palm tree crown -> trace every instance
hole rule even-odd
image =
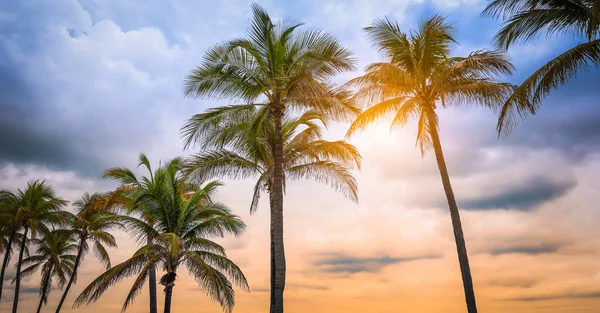
[[[366,74],[350,81],[348,85],[358,89],[356,95],[357,101],[372,105],[366,110],[352,123],[346,135],[351,136],[357,131],[365,128],[380,119],[392,116],[391,130],[401,127],[414,118],[418,120],[418,128],[417,143],[424,153],[431,145],[431,132],[438,129],[438,122],[435,110],[439,104],[443,107],[468,103],[497,109],[514,88],[511,84],[496,82],[493,77],[503,74],[511,74],[513,67],[503,53],[496,51],[478,50],[465,57],[450,57],[451,45],[456,43],[452,35],[454,28],[440,16],[435,16],[422,23],[418,31],[409,36],[401,30],[398,24],[385,19],[376,20],[373,26],[365,28],[374,45],[388,61],[375,63],[366,67]]]
[[[50,230],[44,229],[42,237],[34,239],[32,243],[36,246],[36,253],[28,258],[23,259],[23,265],[28,266],[20,273],[24,277],[34,274],[37,270],[41,269],[40,294],[40,300],[37,311],[39,313],[43,304],[47,304],[47,300],[52,288],[53,278],[57,278],[57,285],[61,290],[67,282],[67,278],[71,276],[76,258],[75,252],[77,251],[78,246],[71,230],[65,229]]]
[[[272,150],[274,127],[268,109],[246,108],[229,112],[226,116],[221,115],[217,122],[200,114],[191,118],[184,127],[185,132],[193,136],[201,129],[209,130],[214,134],[201,144],[201,152],[192,156],[186,164],[187,172],[194,177],[218,177],[243,178],[251,176],[259,176],[255,186],[250,210],[251,214],[257,209],[260,196],[263,191],[271,192],[273,188],[273,167],[274,161]],[[286,179],[311,178],[330,185],[354,201],[358,201],[358,189],[356,180],[350,173],[351,169],[360,168],[361,158],[356,148],[344,141],[328,141],[322,139],[322,127],[327,122],[324,116],[314,111],[309,111],[299,115],[287,113],[282,126],[284,165],[284,185]],[[187,139],[193,141],[195,137]]]
[[[565,84],[581,70],[586,70],[593,66],[600,66],[600,8],[600,0],[494,0],[489,3],[481,15],[504,19],[504,26],[495,36],[494,41],[499,48],[506,49],[519,42],[529,42],[542,36],[561,35],[571,35],[578,38],[583,38],[587,41],[577,45],[561,54],[537,70],[524,81],[506,101],[501,111],[497,128],[500,133],[509,131],[519,120],[537,112],[542,100],[553,90]]]

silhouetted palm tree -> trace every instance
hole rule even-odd
[[[204,179],[208,177],[227,177],[235,179],[258,175],[249,212],[254,213],[258,206],[260,196],[263,191],[272,192],[273,168],[272,139],[274,132],[273,121],[267,108],[259,109],[252,107],[240,111],[231,111],[229,116],[220,116],[220,122],[211,128],[214,135],[201,144],[201,152],[192,156],[186,163],[186,171],[193,177]],[[349,170],[360,167],[361,156],[354,146],[343,141],[328,141],[322,139],[322,128],[326,121],[323,115],[313,111],[308,111],[299,116],[289,113],[284,118],[282,125],[284,168],[284,184],[289,179],[311,179],[328,184],[354,201],[358,199],[357,182]],[[193,116],[184,127],[184,133],[188,134],[186,141],[192,143],[199,129],[207,130],[210,126],[205,124],[211,122]]]
[[[455,41],[452,36],[453,27],[440,16],[435,16],[421,23],[419,31],[412,31],[408,35],[400,30],[399,25],[386,19],[376,20],[372,26],[365,29],[372,42],[385,58],[386,62],[372,64],[367,67],[366,74],[350,81],[349,85],[358,88],[356,101],[362,101],[372,105],[353,122],[347,134],[349,136],[382,118],[392,116],[391,129],[402,127],[411,119],[418,119],[417,143],[424,154],[428,148],[433,147],[449,207],[461,270],[468,312],[473,313],[477,312],[475,297],[465,242],[458,209],[447,170],[439,137],[438,119],[435,109],[439,106],[445,107],[450,105],[471,104],[496,108],[509,96],[513,89],[510,84],[494,82],[493,77],[500,74],[510,74],[514,68],[501,52],[477,50],[466,57],[450,57],[450,47]]]
[[[77,250],[78,246],[71,230],[65,229],[52,230],[44,229],[42,231],[43,237],[34,239],[32,243],[36,246],[36,254],[24,259],[22,263],[27,267],[20,273],[23,277],[34,274],[41,268],[40,295],[40,301],[36,312],[39,313],[43,305],[47,303],[47,298],[51,291],[53,277],[57,278],[57,286],[61,289],[67,283],[67,279],[72,273],[73,267],[75,263],[76,255],[74,254]]]
[[[271,213],[271,313],[282,313],[286,267],[283,237],[283,187],[284,165],[282,129],[282,121],[286,110],[299,108],[323,111],[339,118],[346,117],[351,110],[345,103],[347,94],[336,90],[328,81],[335,74],[354,69],[352,56],[332,35],[316,30],[300,30],[301,24],[295,20],[285,20],[279,23],[273,23],[267,12],[258,5],[254,4],[252,21],[246,37],[214,46],[205,54],[203,64],[190,73],[185,82],[185,94],[189,96],[209,98],[226,98],[241,104],[214,110],[212,114],[238,109],[242,106],[256,106],[267,107],[274,122],[274,132],[272,150],[274,160],[272,190],[269,194]]]
[[[234,304],[234,293],[232,282],[247,290],[248,286],[245,277],[239,268],[226,257],[224,248],[206,237],[211,236],[222,236],[226,233],[241,234],[245,227],[244,223],[221,204],[211,201],[210,196],[220,184],[216,182],[210,182],[203,186],[188,183],[183,178],[180,159],[175,159],[162,168],[155,172],[153,179],[143,178],[144,192],[137,195],[136,201],[155,222],[152,228],[133,219],[127,220],[128,230],[139,232],[139,236],[153,238],[152,242],[142,247],[128,260],[106,271],[85,288],[75,302],[76,306],[95,301],[110,287],[128,276],[137,275],[124,303],[123,312],[141,290],[151,268],[160,267],[167,273],[160,278],[165,294],[164,313],[170,313],[173,289],[179,268],[182,264],[210,297],[219,302],[227,312],[231,312]]]
[[[61,224],[68,213],[62,209],[68,202],[58,197],[57,197],[53,189],[43,181],[35,181],[28,183],[27,188],[23,191],[19,189],[11,203],[14,209],[14,222],[22,232],[15,276],[15,291],[13,303],[13,313],[17,313],[21,279],[21,270],[23,257],[28,241],[28,236],[30,233],[32,238],[49,225],[56,224]]]
[[[56,310],[56,313],[59,313],[61,309],[73,283],[75,283],[77,276],[77,272],[86,253],[89,251],[90,245],[92,245],[94,250],[94,254],[103,264],[107,269],[111,267],[109,256],[105,246],[113,247],[117,246],[115,238],[109,231],[113,229],[122,227],[121,220],[121,216],[112,211],[113,207],[112,199],[110,194],[103,194],[95,193],[90,195],[86,193],[81,199],[73,203],[76,213],[72,220],[72,229],[76,235],[78,243],[76,258],[73,266],[73,270]]]
[[[579,71],[588,69],[592,66],[600,66],[600,8],[600,1],[594,0],[492,0],[481,15],[504,19],[504,25],[494,38],[496,44],[499,48],[506,49],[519,42],[529,42],[542,36],[549,36],[557,34],[565,34],[587,40],[566,51],[544,65],[525,80],[506,101],[499,116],[498,127],[499,133],[505,132],[515,125],[517,121],[537,112],[542,100],[553,90],[564,84],[576,75]]]

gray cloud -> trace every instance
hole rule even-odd
[[[538,301],[550,300],[569,299],[583,299],[596,298],[600,298],[600,292],[584,292],[580,293],[567,293],[550,295],[528,296],[511,298],[505,300],[510,301],[521,301],[525,302]]]
[[[572,189],[576,184],[574,181],[556,181],[549,177],[536,176],[517,185],[511,185],[502,190],[493,191],[488,195],[484,195],[469,199],[460,201],[460,207],[467,210],[479,210],[502,209],[529,211],[534,209],[541,204],[558,198],[564,195]]]
[[[352,274],[364,272],[373,273],[377,272],[389,265],[407,262],[423,260],[438,259],[442,256],[435,255],[431,255],[412,257],[391,257],[387,256],[373,257],[354,257],[341,254],[331,254],[313,263],[314,266],[318,267],[321,272],[329,273]]]
[[[488,281],[487,284],[491,286],[502,287],[515,288],[513,287],[522,288],[530,288],[534,286],[539,282],[538,280],[530,279],[509,279],[505,280],[496,280]]]
[[[292,289],[304,289],[322,291],[329,290],[329,287],[320,285],[302,284],[289,284],[286,286]]]
[[[496,248],[490,250],[489,254],[493,255],[514,254],[521,254],[534,255],[554,253],[557,252],[562,245],[559,244],[545,243],[534,245],[524,245],[508,247]]]

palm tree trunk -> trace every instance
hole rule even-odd
[[[46,277],[44,274],[43,279],[46,279],[43,283],[43,287],[42,287],[40,299],[38,307],[36,312],[39,313],[41,312],[41,307],[42,309],[43,304],[46,300],[48,288],[50,288],[50,278],[52,274],[53,268],[53,266],[51,266],[48,271],[49,274]]]
[[[78,250],[76,258],[71,276],[63,294],[56,310],[56,313],[59,313],[62,307],[72,285],[76,277],[78,268],[80,264],[81,258],[83,254],[83,249],[85,241],[85,239],[81,237]]]
[[[165,286],[164,292],[165,294],[164,309],[164,313],[170,313],[171,311],[172,292],[173,290],[174,282],[172,282]]]
[[[44,297],[43,294],[40,298],[40,300],[37,308],[36,313],[40,313],[41,311],[41,309],[43,305],[44,299],[43,301]]]
[[[17,312],[19,297],[21,278],[21,268],[23,256],[27,239],[28,229],[28,227],[25,227],[20,247],[19,255],[17,264],[16,273],[16,278],[14,294],[13,307],[13,313],[17,313]]]
[[[157,292],[156,277],[156,271],[154,267],[152,267],[149,271],[149,289],[150,309],[150,313],[157,313],[157,297],[156,290]],[[152,240],[148,237],[147,240],[147,244],[152,244]]]
[[[10,256],[12,252],[12,244],[16,235],[16,229],[11,232],[11,233],[9,238],[7,247],[3,260],[2,267],[0,270],[0,302],[2,298],[3,283],[4,281],[5,271],[7,266],[10,259]]]
[[[284,308],[283,297],[285,285],[286,267],[283,232],[283,155],[282,132],[283,106],[278,104],[273,107],[273,113],[275,128],[273,148],[274,163],[272,189],[269,194],[270,198],[270,212],[271,266],[271,288],[270,313],[284,313]]]
[[[429,118],[429,128],[436,159],[440,173],[450,212],[460,267],[468,313],[477,313],[476,302],[468,257],[467,250],[458,209],[447,169],[437,128],[436,118]],[[432,108],[429,115],[436,117]]]

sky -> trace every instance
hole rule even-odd
[[[46,179],[66,200],[75,201],[85,192],[108,191],[116,184],[99,178],[104,169],[116,166],[135,168],[138,154],[144,151],[153,163],[194,152],[184,150],[178,131],[187,118],[210,107],[228,103],[183,98],[182,85],[186,74],[201,62],[204,50],[217,43],[243,36],[251,18],[251,1],[239,0],[127,0],[32,0],[0,1],[0,188],[15,190],[33,179]],[[462,218],[480,312],[582,313],[595,312],[600,305],[600,237],[597,180],[600,169],[600,91],[598,87],[600,71],[584,72],[546,100],[540,112],[517,126],[506,138],[497,138],[495,112],[470,106],[454,107],[439,111],[442,143]],[[362,171],[356,173],[360,190],[358,205],[316,181],[290,182],[285,199],[285,239],[288,267],[285,303],[286,312],[377,312],[464,313],[464,297],[447,206],[433,154],[421,155],[415,144],[416,127],[413,122],[404,129],[390,133],[387,125],[376,126],[349,140],[363,153]],[[310,26],[334,33],[355,55],[361,68],[380,59],[361,30],[376,18],[387,16],[408,30],[425,16],[441,12],[458,27],[454,55],[465,55],[476,49],[491,48],[491,40],[500,22],[478,17],[486,0],[313,0],[281,1],[258,1],[274,18],[297,17]],[[248,229],[242,237],[219,240],[247,276],[252,292],[237,291],[235,313],[255,313],[268,311],[269,264],[268,203],[264,200],[256,214],[248,214],[253,180],[225,182],[217,197],[245,220]],[[554,36],[515,46],[508,51],[518,70],[514,76],[501,78],[517,84],[539,66],[582,39]],[[125,280],[108,291],[97,303],[72,311],[71,304],[80,291],[103,270],[91,253],[86,259],[63,312],[118,312],[132,280]],[[173,312],[220,312],[188,276],[179,275],[174,291]],[[38,301],[36,276],[24,280],[20,307],[23,313],[33,311]],[[119,248],[110,250],[113,265],[126,259],[137,249],[126,233],[117,233]],[[148,312],[146,290],[126,312]],[[342,139],[348,124],[336,124],[329,129],[327,138]],[[10,308],[13,286],[8,287],[0,304],[2,313]],[[53,290],[44,312],[53,312],[61,293]],[[338,77],[339,83],[360,74],[361,70]]]

